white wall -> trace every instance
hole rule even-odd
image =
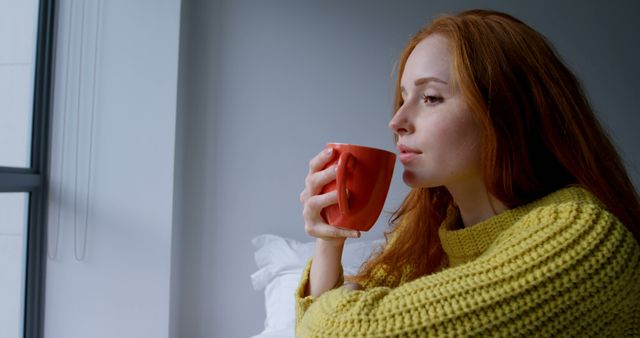
[[[252,291],[249,276],[255,269],[250,241],[253,236],[268,232],[305,240],[298,196],[303,186],[308,160],[329,141],[353,142],[390,149],[393,145],[391,133],[386,126],[391,113],[392,65],[408,38],[426,22],[439,13],[470,7],[489,7],[510,12],[547,35],[583,81],[596,109],[612,132],[627,160],[635,180],[639,183],[638,114],[638,88],[640,49],[634,43],[640,24],[635,15],[639,9],[637,4],[610,4],[602,7],[600,2],[583,2],[578,6],[549,1],[514,2],[506,1],[459,1],[453,5],[444,1],[312,1],[184,0],[183,5],[179,120],[177,124],[176,228],[174,260],[179,266],[179,275],[174,275],[173,337],[247,337],[260,331],[264,317],[262,294]],[[399,204],[405,190],[397,174],[386,209],[391,210]],[[379,237],[385,226],[384,218],[367,237]]]
[[[160,338],[169,336],[171,237],[172,225],[173,180],[180,10],[180,0],[130,0],[78,1],[59,1],[58,40],[56,65],[49,221],[49,259],[47,263],[45,337],[50,338],[108,338],[139,337]],[[95,128],[92,135],[91,113],[95,96]],[[86,255],[81,259],[86,230]],[[93,137],[92,163],[90,158]],[[86,223],[87,207],[90,213]]]

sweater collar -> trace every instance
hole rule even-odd
[[[494,242],[501,233],[535,208],[556,203],[562,203],[570,201],[598,201],[589,193],[580,187],[568,187],[557,191],[533,202],[503,212],[467,228],[457,229],[456,225],[460,220],[459,210],[454,207],[450,207],[447,212],[447,216],[439,228],[439,236],[443,249],[448,256],[449,266],[453,267],[467,262],[476,258],[486,251]]]

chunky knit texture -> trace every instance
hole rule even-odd
[[[296,331],[298,337],[459,337],[463,336],[540,337],[578,336],[583,337],[615,337],[640,336],[640,247],[631,234],[596,198],[582,188],[572,187],[560,190],[532,203],[504,212],[469,228],[451,230],[457,213],[451,213],[440,229],[442,245],[449,258],[449,268],[411,281],[387,275],[384,268],[379,268],[363,290],[355,291],[342,287],[343,279],[331,290],[316,298],[305,295],[312,261],[308,264],[296,293]]]

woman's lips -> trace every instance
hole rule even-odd
[[[401,163],[406,164],[408,163],[418,156],[418,154],[416,153],[401,153],[399,157]]]
[[[406,164],[410,162],[416,158],[416,157],[422,153],[422,152],[416,149],[411,148],[401,144],[399,144],[398,147],[400,161],[404,164]]]

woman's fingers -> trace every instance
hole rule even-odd
[[[327,148],[322,151],[309,161],[309,173],[313,173],[318,171],[324,167],[332,158],[334,154],[334,152],[332,148]]]
[[[352,230],[339,228],[328,224],[322,223],[317,224],[309,227],[305,226],[305,229],[308,235],[319,238],[359,238],[360,232],[356,230]]]
[[[332,191],[324,194],[312,196],[305,201],[303,211],[303,216],[305,220],[305,223],[314,223],[322,220],[322,217],[320,215],[321,210],[326,207],[337,203],[338,199],[337,193],[336,191]]]
[[[305,230],[309,236],[324,238],[329,238],[352,237],[356,238],[360,236],[359,232],[355,230],[342,229],[325,223],[325,222],[321,215],[321,210],[326,207],[337,203],[337,191],[333,191],[328,193],[310,197],[304,204],[303,214],[305,221]]]
[[[360,237],[360,232],[356,230],[343,229],[327,224],[321,215],[322,209],[338,202],[337,192],[333,191],[323,194],[319,194],[320,190],[326,185],[336,179],[336,166],[324,167],[330,162],[333,157],[335,152],[331,148],[327,148],[315,156],[309,163],[309,171],[305,181],[305,188],[300,195],[300,200],[303,205],[303,215],[305,222],[305,230],[308,235],[319,238],[330,239],[337,239],[349,237],[356,238]]]
[[[327,168],[321,169],[331,160],[333,152],[330,153],[325,150],[320,153],[309,162],[309,172],[305,180],[305,188],[300,195],[300,200],[303,204],[310,197],[318,194],[321,188],[336,178],[336,166],[331,166]]]
[[[306,178],[305,183],[305,187],[306,197],[310,197],[315,195],[319,193],[322,188],[327,184],[336,179],[336,166],[330,166],[330,167],[320,171],[311,174]]]

